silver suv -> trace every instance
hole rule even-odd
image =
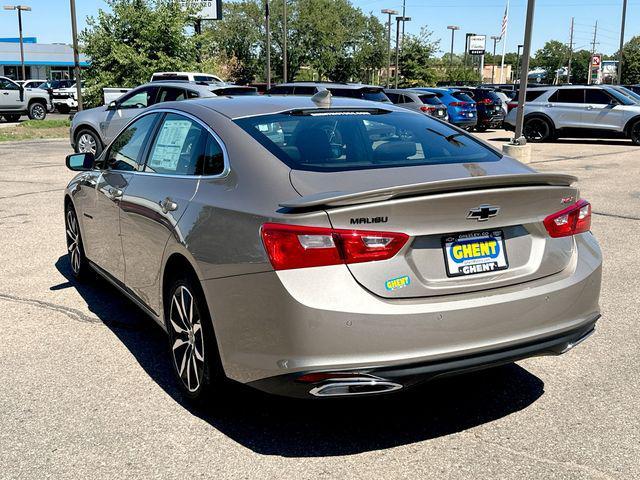
[[[70,130],[70,142],[73,149],[77,152],[88,152],[99,155],[102,151],[129,121],[146,109],[154,104],[172,101],[228,95],[247,95],[256,94],[256,88],[231,85],[200,85],[186,81],[177,80],[173,81],[158,81],[140,86],[128,92],[119,98],[106,105],[78,112],[73,118]]]
[[[529,142],[542,142],[568,136],[589,137],[629,137],[635,145],[640,145],[640,104],[613,86],[596,86],[571,86],[540,88],[535,88],[527,92],[527,102],[525,106],[524,134]],[[505,120],[504,125],[506,129],[511,130],[515,128],[516,109],[512,109]]]

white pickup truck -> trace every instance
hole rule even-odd
[[[0,77],[0,116],[2,116],[8,121],[13,122],[18,121],[21,116],[26,115],[31,119],[38,120],[45,120],[48,111],[53,110],[50,96],[48,92],[44,90],[36,88],[24,88],[9,78],[4,77]]]

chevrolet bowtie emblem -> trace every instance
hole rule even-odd
[[[500,207],[496,206],[486,205],[480,205],[479,207],[471,209],[468,214],[467,219],[475,219],[478,221],[486,221],[490,218],[494,217],[500,212]]]

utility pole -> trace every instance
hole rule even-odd
[[[402,26],[402,30],[401,43],[400,42],[401,47],[401,49],[404,44],[405,36],[405,25],[403,20]],[[403,0],[402,17],[406,17],[406,0]]]
[[[19,37],[20,50],[21,60],[21,66],[22,80],[26,80],[26,71],[24,57],[23,37],[22,18],[22,11],[30,11],[32,10],[30,6],[18,5],[14,5],[10,6],[4,6],[4,10],[16,10],[18,15]]]
[[[571,84],[571,68],[573,52],[573,47],[574,25],[574,17],[572,17],[571,20],[570,32],[569,51],[569,57],[567,73],[567,84]]]
[[[501,38],[498,36],[490,36],[491,40],[493,40],[493,49],[492,70],[492,77],[491,83],[494,84],[495,82],[495,63],[496,49],[497,41]]]
[[[619,59],[617,72],[617,76],[618,84],[622,84],[622,78],[623,56],[624,41],[625,31],[626,15],[627,5],[627,0],[623,0],[623,5],[621,25],[620,43],[619,50]]]
[[[451,25],[447,27],[447,29],[451,30],[451,47],[450,52],[449,73],[449,78],[451,81],[451,70],[453,69],[453,65],[454,45],[455,31],[459,30],[460,28],[459,26]]]
[[[270,30],[270,19],[269,0],[265,0],[265,22],[266,44],[266,77],[267,89],[271,89],[271,58],[270,51],[271,47]]]
[[[390,75],[391,69],[391,35],[392,15],[396,15],[400,12],[392,9],[382,9],[381,13],[388,15],[387,30],[387,58],[386,81],[386,87],[391,89],[391,79]]]
[[[518,145],[527,144],[523,136],[524,106],[525,103],[528,75],[521,75],[521,79],[518,97],[518,105],[516,115],[515,135],[512,143]],[[535,0],[528,0],[526,17],[524,43],[521,71],[528,73],[529,69],[532,31],[535,8]]]
[[[83,107],[82,88],[80,64],[77,34],[77,26],[76,13],[75,0],[70,0],[70,9],[72,29],[74,57],[74,73],[76,84],[76,91],[78,107],[77,106],[78,111],[82,111]]]
[[[287,24],[287,0],[283,0],[283,37],[284,35],[283,42],[283,82],[286,84],[288,75],[287,68],[288,61],[287,46],[287,39],[288,35]]]
[[[594,33],[592,43],[591,56],[589,62],[588,71],[588,75],[587,84],[591,84],[592,82],[592,76],[593,58],[596,52],[597,36],[598,23],[596,19],[594,29]]]
[[[399,65],[400,53],[400,47],[401,49],[400,41],[400,22],[402,22],[402,27],[404,30],[404,23],[412,19],[403,15],[395,18],[397,23],[396,28],[396,47],[395,82],[395,88],[398,89],[398,84],[400,69]]]

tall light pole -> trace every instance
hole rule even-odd
[[[386,84],[387,88],[391,87],[390,71],[391,65],[391,33],[392,15],[396,15],[399,13],[397,10],[389,9],[382,9],[381,13],[388,15],[387,30],[387,61],[386,80]]]
[[[452,70],[453,66],[453,57],[454,47],[455,31],[460,29],[460,26],[451,25],[446,27],[448,28],[447,29],[451,30],[451,41],[450,56],[449,69]],[[451,74],[448,75],[451,77]]]
[[[270,52],[271,48],[270,27],[270,19],[269,0],[265,0],[265,22],[266,44],[266,77],[267,89],[271,89],[271,61]]]
[[[75,0],[70,0],[70,7],[72,30],[74,57],[74,74],[76,83],[78,110],[79,111],[83,110],[82,87],[78,45],[77,32],[77,24],[76,15]]]
[[[517,51],[516,70],[515,74],[514,83],[519,78],[520,68],[519,69],[520,64],[521,50],[524,46],[525,45],[518,45],[517,47]]]
[[[516,115],[515,135],[512,143],[518,145],[524,145],[526,141],[523,136],[524,106],[526,95],[530,59],[531,41],[535,8],[535,0],[528,0],[526,17],[524,41],[523,49],[522,64],[520,71],[520,85],[518,99],[518,105]]]
[[[617,72],[617,76],[618,84],[622,84],[622,77],[623,55],[624,42],[625,30],[626,16],[627,4],[627,0],[623,0],[623,5],[621,25],[620,43],[619,50],[619,60]]]
[[[399,73],[400,69],[399,67],[400,47],[400,22],[402,22],[403,26],[402,28],[404,29],[404,22],[412,20],[410,17],[402,16],[397,16],[396,19],[397,24],[396,27],[396,49],[395,82],[395,87],[397,90],[398,86]]]
[[[26,73],[24,57],[23,37],[22,22],[22,11],[30,11],[32,10],[30,6],[18,5],[7,5],[3,7],[6,10],[16,10],[18,14],[19,34],[20,50],[21,60],[21,64],[22,80],[26,80]]]
[[[287,49],[287,39],[288,35],[287,24],[287,0],[283,0],[283,36],[284,34],[283,43],[283,82],[286,83],[288,74],[287,69],[288,58]]]
[[[492,72],[492,79],[491,83],[494,84],[495,82],[495,66],[496,48],[497,42],[502,38],[499,36],[490,36],[491,40],[493,40],[493,51]]]

